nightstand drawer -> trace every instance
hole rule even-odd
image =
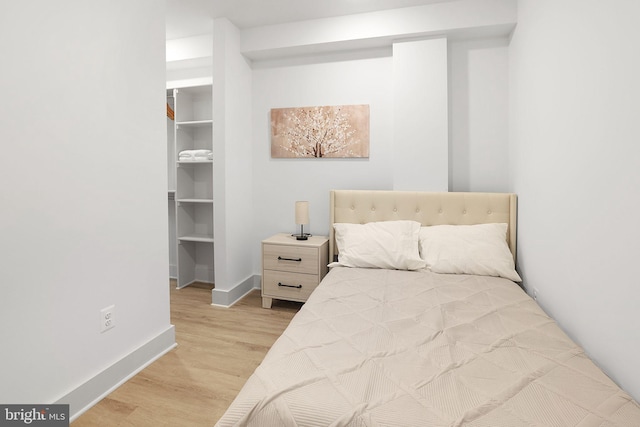
[[[318,248],[306,247],[267,244],[263,244],[263,268],[266,270],[274,270],[310,274],[318,274]]]
[[[305,301],[318,285],[318,279],[316,275],[312,275],[279,271],[274,271],[264,270],[262,288],[263,295],[275,298],[287,299]]]

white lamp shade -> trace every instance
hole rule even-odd
[[[298,225],[309,224],[309,201],[295,201],[295,223]]]

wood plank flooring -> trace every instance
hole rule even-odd
[[[176,328],[177,347],[143,370],[73,422],[73,427],[96,426],[129,426],[134,427],[155,426],[212,426],[219,419],[235,397],[246,380],[262,360],[268,350],[286,327],[300,307],[300,303],[274,300],[272,310],[261,308],[260,292],[256,289],[231,308],[211,307],[211,285],[194,285],[178,290],[172,280],[171,286],[171,320]]]

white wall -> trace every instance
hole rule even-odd
[[[521,0],[518,6],[518,25],[509,48],[511,85],[510,144],[512,190],[519,194],[519,266],[528,289],[538,288],[540,303],[610,376],[638,400],[640,396],[640,343],[637,324],[640,290],[636,266],[640,252],[640,224],[636,219],[640,206],[640,133],[637,102],[640,97],[640,59],[638,53],[640,2],[625,0],[604,2],[592,0]]]
[[[449,191],[472,191],[505,192],[509,188],[508,173],[508,39],[505,37],[474,40],[454,40],[449,43],[449,71],[450,75],[449,96],[450,100],[449,171]]]
[[[3,285],[0,294],[1,383],[0,403],[51,403],[70,393],[72,415],[79,410],[72,392],[157,338],[169,334],[170,342],[150,356],[155,357],[174,343],[169,311],[165,132],[164,11],[162,4],[152,0],[126,1],[37,0],[5,3],[0,31],[2,65],[0,72],[3,165],[0,169],[0,246]],[[100,309],[115,303],[115,329],[100,334]],[[105,383],[82,391],[85,398],[94,399],[123,376],[107,378]],[[124,377],[151,359],[147,358],[125,367]]]
[[[251,162],[251,92],[251,70],[247,61],[239,52],[239,30],[225,18],[214,20],[213,112],[214,116],[214,200],[215,278],[216,288],[213,292],[212,299],[215,304],[228,305],[254,286],[253,276],[254,270],[253,265],[247,254],[247,248],[253,245],[254,237],[252,222],[252,184],[253,168]]]
[[[310,233],[327,235],[329,222],[329,189],[349,188],[391,189],[393,185],[392,80],[392,58],[386,54],[382,56],[376,49],[369,58],[351,58],[347,55],[338,55],[331,61],[324,57],[320,63],[288,63],[253,69],[253,158],[253,216],[256,241],[253,246],[254,262],[257,271],[260,267],[259,250],[261,240],[277,232],[295,232],[294,205],[295,200],[308,200],[310,204]],[[270,152],[270,112],[272,108],[334,105],[368,104],[370,108],[370,157],[354,159],[272,159]]]
[[[448,148],[449,144],[448,109],[448,50],[446,37],[426,40],[393,43],[393,98],[394,112],[393,116],[394,168],[394,190],[427,191],[448,191]]]

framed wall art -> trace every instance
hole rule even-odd
[[[271,158],[369,158],[369,105],[342,105],[340,106],[327,106],[284,108],[276,108],[271,110]]]

